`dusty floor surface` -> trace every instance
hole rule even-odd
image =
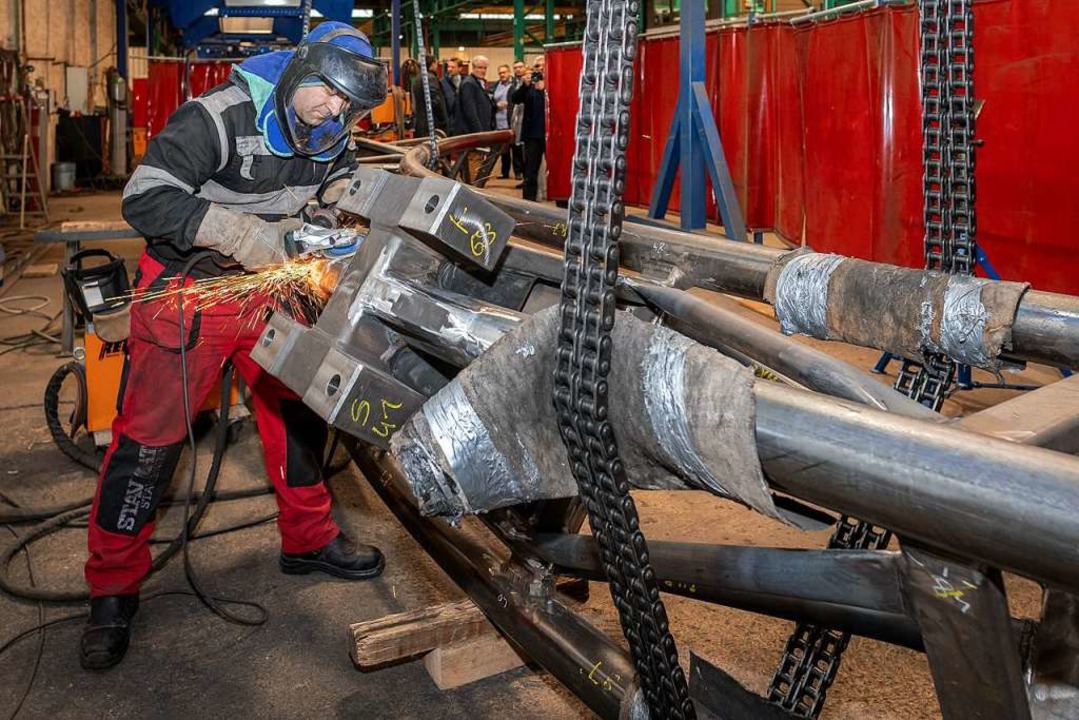
[[[461,593],[400,526],[354,468],[332,479],[339,521],[354,537],[380,545],[388,559],[387,571],[379,580],[362,583],[280,575],[276,567],[278,535],[272,523],[195,542],[190,553],[199,577],[216,595],[262,602],[271,616],[261,628],[225,624],[188,596],[166,596],[146,601],[135,622],[133,644],[124,664],[96,675],[79,669],[75,651],[81,620],[50,627],[43,641],[37,634],[0,655],[0,717],[13,711],[33,675],[35,680],[19,718],[225,717],[288,718],[589,718],[589,710],[541,670],[524,668],[450,692],[438,691],[418,661],[366,674],[354,669],[346,650],[347,624],[458,598]],[[51,442],[40,405],[43,388],[52,371],[67,361],[48,345],[0,356],[0,512],[11,502],[35,506],[56,504],[92,494],[94,477],[61,455]],[[868,640],[854,639],[829,698],[824,718],[906,720],[940,717],[924,656]],[[666,602],[684,662],[692,649],[758,692],[766,688],[792,624],[671,596]],[[815,548],[825,545],[828,533],[809,534],[792,530],[702,493],[639,492],[636,496],[648,538]],[[37,583],[52,589],[81,590],[86,530],[68,529],[32,545],[32,560]],[[259,442],[250,424],[227,456],[219,485],[223,490],[264,483]],[[54,219],[118,219],[117,194],[61,199],[53,203]],[[273,499],[265,497],[212,505],[201,528],[205,531],[272,513]],[[0,593],[0,644],[39,621],[39,606]],[[605,586],[594,585],[584,614],[612,634],[620,632]],[[1008,391],[976,391],[949,401],[946,412],[957,416],[1001,401],[1015,394]],[[25,280],[0,289],[9,295],[44,294],[52,300],[46,312],[59,310],[59,278]],[[145,585],[144,594],[187,589],[180,562],[174,562]],[[1033,584],[1010,581],[1015,613],[1034,615],[1040,594]],[[863,368],[874,364],[876,352],[814,342]],[[41,319],[0,315],[0,337],[40,327]],[[169,538],[179,529],[180,510],[166,511],[156,534]],[[47,606],[48,620],[83,610],[83,605]],[[1046,368],[1031,368],[1022,377],[1038,384],[1055,379]],[[142,243],[110,243],[134,262]],[[25,557],[14,559],[13,579],[26,583]],[[0,531],[0,549],[8,546],[12,534],[26,532],[26,525]],[[208,444],[203,442],[198,464],[200,479],[208,463]],[[747,305],[746,314],[768,325],[774,321]],[[184,459],[173,487],[178,494],[189,458]],[[61,259],[55,247],[41,262]],[[42,642],[40,666],[34,666]]]

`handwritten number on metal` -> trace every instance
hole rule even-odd
[[[386,438],[397,428],[398,424],[391,422],[389,411],[399,409],[404,405],[399,402],[395,402],[383,398],[379,401],[380,405],[381,418],[376,425],[371,425],[369,430],[379,437]],[[369,400],[355,399],[351,407],[351,419],[362,428],[367,428],[371,420],[371,414],[372,406]]]
[[[460,231],[469,238],[469,245],[472,255],[476,257],[483,257],[487,255],[491,245],[497,241],[497,234],[490,223],[486,222],[481,225],[474,221],[469,220],[467,225],[464,219],[468,211],[466,206],[459,215],[455,216],[451,214],[449,218],[452,224]]]

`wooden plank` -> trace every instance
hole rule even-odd
[[[59,263],[45,263],[27,266],[22,276],[27,279],[36,278],[41,278],[52,277],[58,274],[59,270]]]
[[[462,686],[522,666],[525,662],[509,643],[497,634],[488,634],[461,642],[436,648],[423,658],[425,667],[439,689],[446,690]]]
[[[135,238],[143,237],[127,223],[122,221],[62,221],[50,223],[37,230],[34,235],[34,241],[40,243],[77,243],[82,241]]]
[[[387,616],[374,620],[352,624],[349,628],[350,654],[355,664],[361,667],[375,666],[425,653],[442,646],[496,632],[472,601],[464,600]]]

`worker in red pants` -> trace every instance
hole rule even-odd
[[[228,81],[180,107],[150,143],[145,156],[125,188],[122,208],[125,219],[147,238],[147,248],[139,263],[136,288],[151,292],[206,278],[253,271],[285,261],[284,236],[302,223],[295,219],[312,201],[330,207],[342,193],[356,165],[349,132],[361,115],[383,102],[387,91],[386,66],[374,60],[367,37],[347,24],[328,22],[320,24],[295,51],[268,53],[234,66]],[[277,298],[265,297],[196,308],[197,302],[185,302],[184,337],[180,337],[179,306],[175,297],[132,303],[127,364],[118,414],[93,503],[88,536],[90,556],[84,573],[91,589],[90,619],[80,639],[80,663],[88,669],[103,669],[121,662],[129,644],[131,619],[138,607],[138,587],[150,568],[149,540],[157,505],[168,488],[188,434],[183,394],[184,368],[191,411],[197,410],[210,393],[226,361],[231,361],[250,389],[269,476],[277,494],[281,540],[280,568],[287,573],[323,572],[346,579],[368,579],[381,573],[385,561],[377,548],[346,540],[330,516],[330,496],[321,479],[319,460],[325,443],[325,424],[278,381],[252,362],[250,353]]]

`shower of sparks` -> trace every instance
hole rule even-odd
[[[191,304],[195,310],[202,311],[224,304],[237,304],[244,308],[253,302],[262,307],[268,301],[274,304],[298,303],[302,305],[320,307],[327,301],[329,293],[320,285],[329,262],[320,258],[300,258],[254,273],[200,279],[182,288],[173,284],[163,289],[152,291],[133,291],[132,302],[145,302],[165,300],[177,300],[182,296],[185,305]]]

